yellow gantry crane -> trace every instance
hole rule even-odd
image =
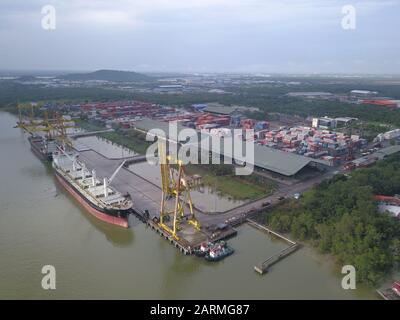
[[[65,120],[59,113],[55,113],[54,118],[50,119],[47,112],[45,110],[43,119],[34,119],[34,109],[37,105],[31,103],[29,104],[19,104],[17,105],[19,113],[19,120],[16,127],[20,128],[33,135],[36,132],[45,132],[47,139],[55,139],[64,145],[72,146],[72,142],[70,140],[67,135],[67,129],[76,127],[71,125],[66,125]],[[30,109],[29,115],[28,119],[24,121],[22,111],[25,109]]]
[[[17,105],[19,116],[19,120],[17,123],[16,127],[23,129],[28,132],[32,134],[33,130],[39,126],[39,122],[34,120],[34,107],[36,107],[36,105],[32,103],[27,104],[23,104],[19,103]],[[23,111],[28,108],[29,115],[27,121],[23,121]]]
[[[159,226],[168,232],[177,240],[180,240],[177,234],[180,229],[180,225],[182,221],[186,221],[200,231],[200,223],[196,218],[194,213],[192,201],[190,194],[190,187],[185,172],[183,162],[178,159],[174,159],[166,153],[166,141],[158,137],[158,152],[162,184],[162,195]],[[168,208],[168,202],[173,199],[174,205],[173,209]],[[185,209],[189,208],[189,213],[185,215]],[[172,215],[172,226],[170,222]],[[172,166],[174,165],[178,168],[176,169]]]

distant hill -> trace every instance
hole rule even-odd
[[[18,80],[21,81],[32,81],[39,80],[34,76],[29,75],[26,75],[18,77]]]
[[[94,72],[88,73],[80,73],[68,74],[57,77],[60,79],[75,81],[79,81],[98,80],[116,82],[129,82],[146,81],[151,80],[151,77],[139,73],[128,71],[104,70],[99,70]]]

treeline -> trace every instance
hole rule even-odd
[[[337,101],[313,101],[297,98],[284,97],[270,97],[258,98],[254,97],[248,99],[250,105],[258,107],[262,110],[262,113],[256,113],[254,116],[259,119],[269,119],[269,113],[279,113],[293,115],[297,115],[302,117],[313,116],[320,116],[341,117],[345,116],[358,118],[365,121],[389,124],[400,126],[400,110],[370,105],[361,105],[345,103]]]
[[[128,98],[132,96],[132,94],[125,92],[116,90],[97,88],[46,88],[35,85],[23,85],[19,83],[11,81],[0,81],[0,107],[6,107],[12,105],[16,106],[17,102],[46,101],[58,101],[60,100],[73,102],[92,101],[92,100],[99,101],[108,101]]]
[[[400,262],[400,221],[389,214],[382,214],[377,211],[377,205],[373,198],[375,194],[391,195],[400,193],[400,155],[394,155],[385,160],[381,161],[373,168],[358,170],[354,172],[348,177],[340,175],[329,181],[324,182],[304,194],[300,201],[290,200],[273,210],[259,217],[260,221],[281,232],[287,232],[299,240],[308,240],[322,252],[333,254],[342,265],[349,264],[355,266],[357,273],[357,281],[375,285],[388,273],[394,269],[398,269]]]
[[[108,101],[123,99],[132,99],[180,107],[187,107],[194,103],[207,102],[217,102],[228,105],[245,105],[259,108],[262,112],[251,114],[254,118],[262,120],[273,120],[275,113],[303,116],[325,116],[340,117],[344,116],[355,117],[365,121],[391,124],[395,126],[400,126],[400,111],[378,106],[349,104],[337,101],[314,101],[285,96],[287,92],[300,90],[317,91],[325,89],[335,89],[341,92],[347,92],[354,88],[354,84],[328,85],[322,85],[310,80],[307,84],[300,87],[282,86],[265,85],[252,87],[244,86],[227,88],[228,94],[218,94],[205,92],[199,93],[167,94],[129,92],[115,89],[97,88],[45,88],[35,85],[23,85],[14,81],[0,81],[0,107],[15,106],[17,102],[42,101],[57,101],[61,100],[65,102]],[[400,88],[389,85],[379,85],[380,92],[393,93],[392,97],[400,97]],[[362,88],[371,89],[375,86],[364,84]]]
[[[19,102],[43,101],[50,102],[59,102],[57,101],[76,103],[81,102],[127,100],[136,100],[175,106],[188,106],[193,103],[218,101],[221,95],[213,93],[198,93],[176,94],[167,94],[147,93],[131,92],[110,88],[93,87],[57,88],[47,88],[37,85],[22,84],[14,81],[0,81],[0,108],[11,106],[15,106]]]

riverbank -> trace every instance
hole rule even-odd
[[[397,182],[400,178],[400,155],[394,155],[379,162],[374,167],[354,171],[348,176],[339,175],[304,193],[300,200],[287,200],[270,210],[260,214],[256,219],[259,223],[268,225],[276,231],[290,234],[293,239],[310,242],[319,252],[333,255],[340,265],[353,265],[357,272],[357,282],[375,286],[383,282],[391,272],[399,271],[400,259],[400,220],[387,213],[380,213],[377,209],[377,204],[374,200],[374,194],[395,194],[399,192],[399,186]]]
[[[132,129],[128,129],[123,132],[116,131],[112,132],[108,132],[97,134],[99,136],[129,149],[130,149],[138,154],[145,155],[147,149],[151,144],[151,142],[147,142],[144,137],[140,137],[140,133],[137,132]],[[88,131],[95,131],[104,130],[106,127],[80,119],[75,120],[76,125]]]

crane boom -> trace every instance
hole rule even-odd
[[[126,160],[124,160],[120,165],[114,172],[110,178],[108,179],[108,183],[111,184],[111,183],[114,179],[115,177],[126,162]]]

